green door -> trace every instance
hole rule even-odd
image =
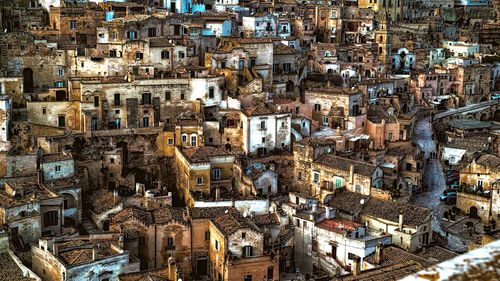
[[[336,179],[336,188],[340,188],[342,185],[342,180],[340,179]]]

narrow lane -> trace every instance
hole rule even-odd
[[[440,196],[446,188],[444,173],[440,162],[436,159],[431,159],[426,165],[424,173],[424,181],[428,187],[428,191],[415,195],[412,201],[413,204],[425,207],[432,210],[433,218],[433,230],[443,235],[446,235],[446,231],[441,224],[441,220],[443,212],[443,203],[440,202]],[[414,140],[422,149],[425,153],[425,157],[429,157],[431,152],[436,152],[436,145],[432,137],[431,123],[429,118],[422,118],[416,124]],[[466,251],[468,242],[460,237],[450,234],[448,236],[448,248],[455,251]]]

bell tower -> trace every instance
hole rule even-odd
[[[381,61],[383,64],[387,64],[391,62],[391,34],[388,17],[386,11],[380,10],[377,18],[378,22],[378,26],[376,31],[377,55],[377,59]]]

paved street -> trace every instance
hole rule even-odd
[[[442,235],[446,235],[446,232],[443,228],[440,222],[442,215],[444,206],[440,201],[439,197],[446,188],[445,180],[442,168],[440,162],[436,159],[431,159],[429,163],[427,163],[425,172],[424,173],[424,180],[428,187],[428,191],[415,196],[413,200],[413,204],[429,208],[433,213],[433,229]],[[430,152],[436,152],[436,145],[431,136],[432,132],[429,119],[425,118],[418,121],[416,125],[415,138],[416,143],[420,145],[425,152],[426,157],[429,157]],[[460,251],[467,251],[467,241],[455,235],[449,234],[448,239],[448,247],[453,250]]]

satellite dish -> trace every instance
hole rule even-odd
[[[362,206],[365,202],[365,200],[363,199],[362,200],[361,198],[360,203]]]
[[[245,219],[248,215],[247,211],[244,211],[243,216]]]
[[[274,210],[275,209],[271,206],[270,208],[269,206],[269,212],[271,212],[271,214]]]
[[[225,212],[226,214],[229,213],[228,209],[226,209]]]

